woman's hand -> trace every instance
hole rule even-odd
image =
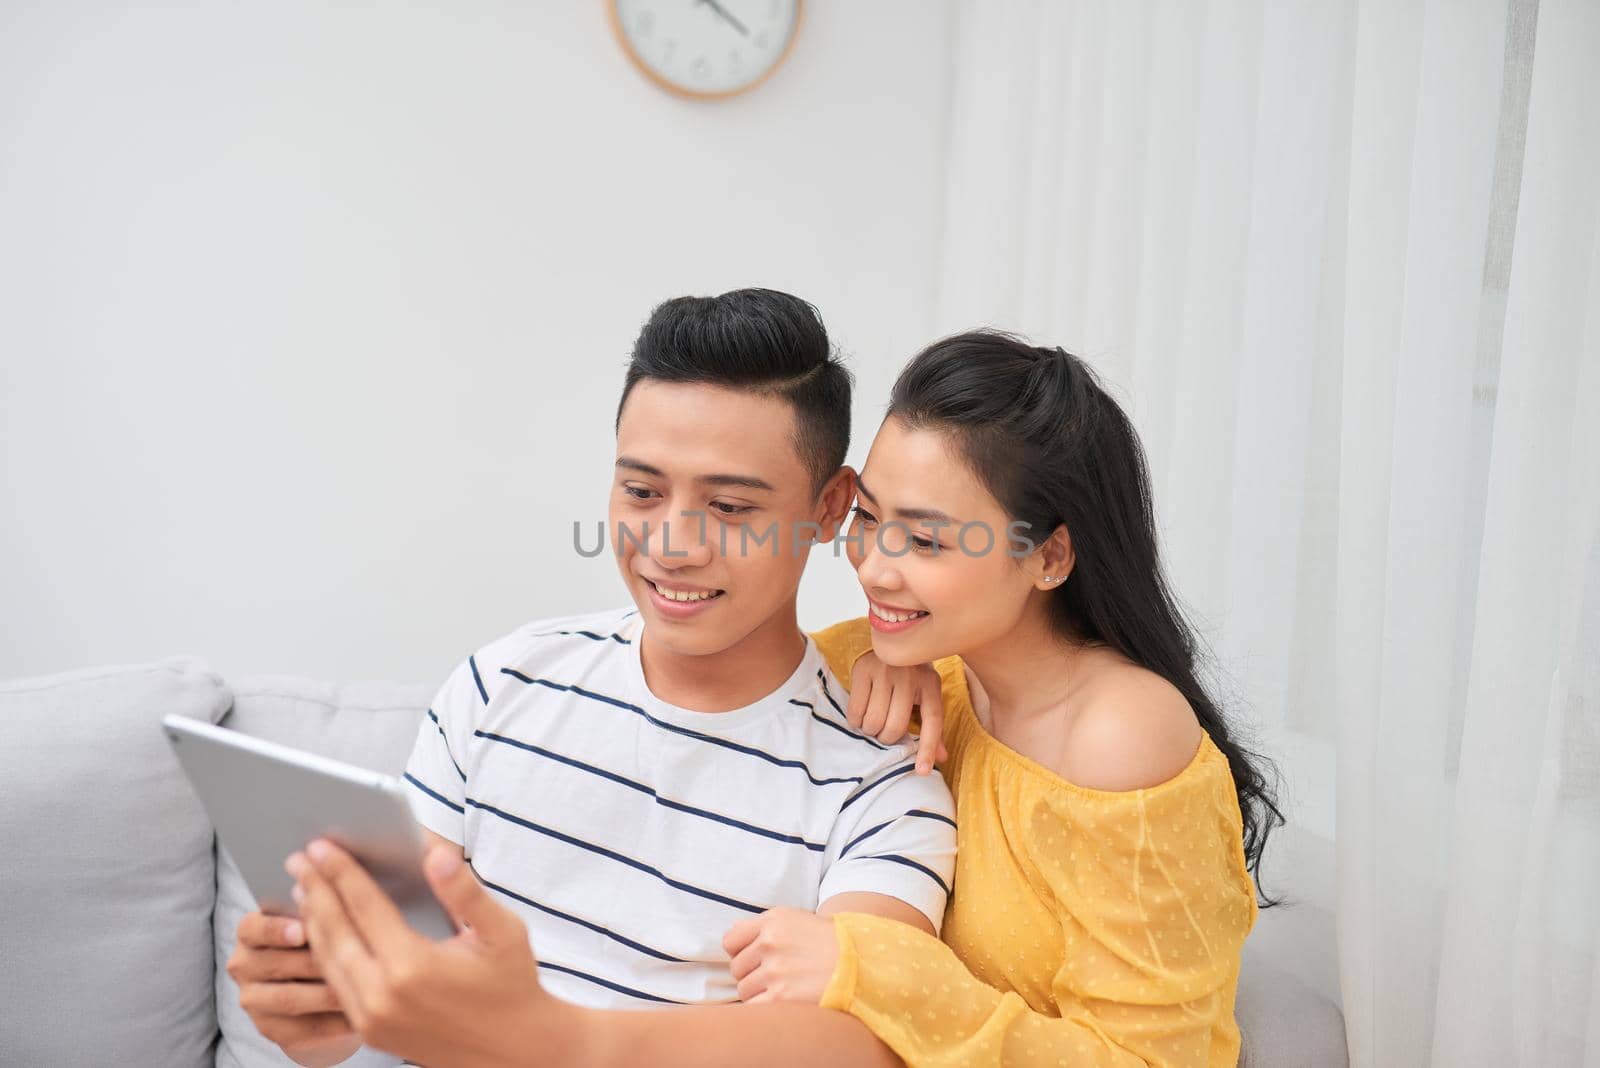
[[[538,982],[537,967],[522,920],[494,900],[456,850],[436,845],[427,854],[423,869],[434,892],[460,929],[456,937],[435,943],[411,929],[395,905],[353,858],[333,844],[319,839],[285,865],[297,880],[297,895],[309,943],[345,1017],[368,1044],[420,1063],[475,1066],[582,1062],[582,1011],[546,994]]]
[[[770,1001],[819,1004],[837,963],[839,952],[833,920],[801,909],[775,908],[733,925],[724,936],[723,945],[730,958],[730,971],[737,983],[740,1000],[752,1004]]]
[[[937,671],[928,663],[906,667],[897,667],[884,664],[872,650],[856,659],[851,671],[850,699],[845,713],[852,727],[887,744],[899,743],[906,735],[913,712],[919,714],[920,726],[916,774],[928,775],[936,762],[948,758],[942,742],[942,681]]]

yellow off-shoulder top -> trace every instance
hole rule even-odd
[[[947,760],[941,768],[955,798],[958,827],[957,869],[940,941],[900,922],[859,913],[835,917],[840,957],[821,1004],[857,1016],[910,1066],[1219,1066],[1237,1063],[1240,1040],[1233,1013],[1241,949],[1257,915],[1256,894],[1244,858],[1240,807],[1226,758],[1206,735],[1190,764],[1171,780],[1150,788],[1115,793],[1080,787],[999,742],[976,720],[961,659],[952,656],[934,664],[942,677]],[[844,622],[813,636],[837,677],[847,681],[854,661],[872,645],[865,618]]]

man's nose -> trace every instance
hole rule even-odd
[[[704,514],[690,511],[663,521],[659,527],[651,530],[646,547],[649,556],[661,566],[674,570],[679,568],[704,566],[711,561],[711,548]]]

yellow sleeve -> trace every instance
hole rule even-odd
[[[1104,1068],[1167,1066],[1174,1068],[1214,1064],[1213,1051],[1224,1045],[1237,1057],[1237,1036],[1232,1021],[1235,974],[1184,1000],[1165,1000],[1153,989],[1149,1003],[1073,1000],[1077,1010],[1061,1017],[1033,1011],[1018,994],[990,987],[973,976],[944,943],[903,923],[867,914],[840,914],[834,918],[841,957],[820,1005],[857,1016],[911,1068],[959,1068],[1064,1065]],[[1058,988],[1071,980],[1066,974],[1057,977]]]
[[[1146,1060],[1119,1048],[1090,1020],[1066,1019],[1035,1013],[1018,994],[990,987],[973,976],[944,943],[906,924],[866,914],[841,914],[834,917],[841,958],[821,1001],[822,1007],[847,1012],[861,1020],[911,1068],[1044,1065],[1145,1066]]]
[[[1238,1055],[1238,1034],[1233,1015],[1240,951],[1256,915],[1254,888],[1243,866],[1231,782],[1194,789],[1049,799],[1061,835],[1079,832],[1045,856],[1030,850],[1061,914],[1062,957],[1050,982],[1050,1011],[1037,1011],[1016,992],[994,988],[975,976],[947,945],[904,924],[856,913],[834,918],[841,957],[821,1004],[859,1017],[910,1066],[1183,1066],[1233,1064]],[[1007,954],[1009,940],[1034,937],[997,923],[987,930],[996,950]]]

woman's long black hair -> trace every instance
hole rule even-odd
[[[1243,747],[1198,678],[1200,643],[1173,596],[1160,564],[1147,461],[1133,424],[1084,362],[1061,349],[1036,348],[1012,334],[980,329],[939,340],[917,355],[897,377],[887,413],[909,426],[950,433],[974,471],[1012,520],[1024,523],[1036,543],[1064,523],[1077,559],[1068,579],[1049,596],[1051,627],[1065,639],[1100,642],[1168,681],[1180,691],[1231,768],[1241,810],[1246,861],[1260,891],[1259,866],[1266,838],[1284,820],[1276,801],[1270,763]]]

